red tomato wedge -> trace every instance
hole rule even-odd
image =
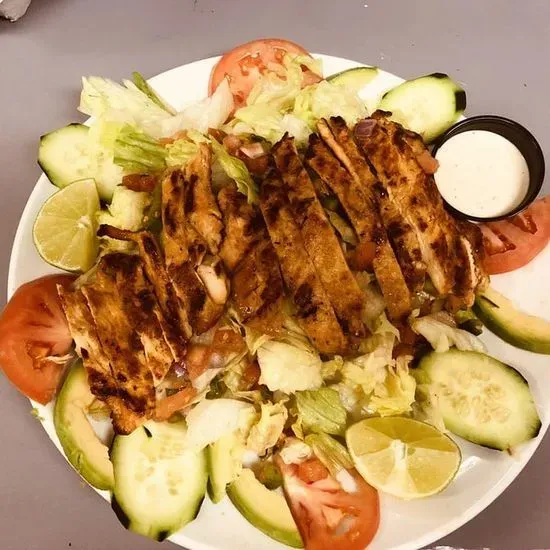
[[[224,54],[212,71],[209,84],[209,95],[211,95],[226,76],[229,80],[229,85],[235,101],[235,110],[243,106],[258,77],[267,71],[276,69],[277,65],[282,65],[285,53],[303,56],[311,56],[304,48],[290,41],[279,39],[262,39],[249,42],[236,47]],[[304,67],[304,86],[310,85],[320,81],[321,77]]]
[[[349,471],[355,481],[357,490],[352,493],[345,492],[338,482],[329,476],[324,477],[314,476],[315,481],[309,482],[300,477],[299,466],[294,464],[288,465],[278,456],[276,462],[283,476],[285,495],[307,550],[364,550],[374,537],[378,529],[380,517],[378,492],[367,484],[359,474],[353,470]]]
[[[0,367],[13,384],[26,396],[44,405],[54,397],[68,361],[62,357],[71,350],[73,342],[57,292],[57,285],[69,286],[75,277],[67,275],[55,275],[41,278],[22,285],[15,293],[0,316]]]
[[[481,225],[483,236],[485,252],[484,266],[489,274],[496,274],[510,272],[526,265],[538,255],[546,246],[550,238],[550,196],[535,201],[527,210],[511,218],[497,222],[489,222]]]

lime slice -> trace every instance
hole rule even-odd
[[[33,229],[33,237],[36,248],[43,259],[56,267],[69,271],[87,271],[93,264],[96,258],[98,247],[95,216],[100,207],[99,198],[94,180],[86,179],[74,183],[53,194],[43,205],[37,216]]]
[[[348,448],[357,469],[366,481],[378,490],[406,500],[426,497],[442,491],[455,476],[461,461],[461,454],[457,445],[447,436],[428,424],[407,418],[400,417],[367,418],[347,429],[346,438]]]

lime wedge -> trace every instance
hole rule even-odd
[[[348,449],[353,459],[356,468],[366,481],[377,489],[402,499],[408,500],[426,497],[442,491],[454,478],[461,462],[461,454],[457,445],[447,436],[430,425],[404,417],[367,418],[350,427],[346,434]]]
[[[45,261],[56,267],[69,271],[87,271],[93,264],[96,258],[98,249],[98,243],[96,235],[96,213],[100,207],[99,198],[94,180],[90,179],[75,182],[52,195],[43,205],[37,216],[33,229],[33,240],[38,252]]]

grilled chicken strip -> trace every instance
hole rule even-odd
[[[237,266],[250,251],[253,245],[267,236],[265,225],[260,211],[249,204],[245,196],[234,187],[224,187],[219,191],[217,199],[223,218],[223,223],[225,228],[223,241],[221,245],[219,255],[230,272],[234,271]]]
[[[166,341],[170,347],[175,361],[179,361],[185,354],[185,348],[186,340],[192,336],[192,331],[187,311],[179,303],[174,286],[168,275],[159,247],[153,235],[147,231],[132,232],[107,225],[101,225],[98,230],[98,236],[107,236],[114,239],[135,242],[138,247],[139,255],[143,262],[145,272],[154,289],[161,311],[166,323],[162,324]]]
[[[283,277],[296,307],[299,322],[317,348],[324,353],[341,353],[347,350],[346,338],[305,247],[300,231],[285,193],[282,181],[271,173],[263,182],[260,197],[260,207],[279,261]]]
[[[416,154],[407,142],[410,138],[400,126],[388,120],[382,115],[377,115],[376,123],[372,124],[370,135],[363,134],[357,135],[358,141],[377,173],[390,199],[395,205],[403,219],[414,229],[419,243],[422,256],[426,264],[428,274],[439,293],[444,296],[452,292],[454,287],[456,228],[452,219],[444,209],[441,198],[432,177],[421,168],[416,159]]]
[[[212,154],[209,145],[200,143],[198,155],[188,162],[185,168],[185,195],[184,208],[190,222],[197,232],[206,242],[211,254],[217,254],[221,241],[221,233],[223,229],[220,212],[211,185],[211,174]]]
[[[458,234],[455,246],[456,253],[455,280],[455,285],[453,291],[453,295],[447,301],[447,308],[454,311],[462,308],[469,307],[474,303],[477,289],[482,290],[487,286],[489,279],[483,267],[483,239],[481,231],[479,227],[471,223],[464,221],[457,221]]]
[[[378,182],[372,187],[378,202],[381,219],[393,248],[400,266],[407,285],[412,292],[417,292],[423,289],[425,280],[426,270],[426,265],[422,258],[421,252],[418,240],[412,227],[404,220],[394,202],[390,200],[389,196],[383,185]]]
[[[270,240],[266,238],[255,244],[249,252],[238,265],[234,272],[232,280],[232,300],[242,322],[251,327],[266,333],[276,333],[282,326],[284,319],[283,312],[284,288],[276,252]]]
[[[286,136],[272,148],[275,163],[285,185],[294,218],[299,228],[307,252],[316,269],[320,280],[339,320],[345,332],[357,336],[364,336],[365,328],[362,319],[365,303],[365,298],[348,266],[343,252],[335,233],[317,196],[311,180],[297,153],[293,138]]]
[[[84,294],[79,289],[71,291],[58,285],[58,291],[71,334],[75,342],[76,351],[81,358],[87,373],[88,380],[92,394],[107,404],[111,412],[113,423],[121,433],[129,433],[140,424],[141,420],[140,416],[128,407],[119,395],[119,388],[112,371],[109,359],[104,352],[90,311]]]
[[[153,375],[148,365],[147,359],[139,333],[131,316],[133,308],[128,306],[135,299],[134,288],[142,266],[139,256],[115,253],[104,256],[100,261],[94,282],[81,288],[82,292],[85,297],[92,316],[103,351],[108,358],[118,387],[118,394],[126,406],[134,413],[125,417],[123,410],[121,418],[115,418],[114,426],[117,433],[127,434],[137,427],[139,423],[151,417],[155,409],[156,400]]]
[[[375,242],[375,257],[373,263],[373,269],[385,299],[390,317],[394,320],[401,319],[411,312],[412,305],[410,292],[396,257],[380,219],[378,198],[375,193],[374,187],[377,181],[354,141],[343,119],[336,117],[328,121],[323,120],[318,123],[318,129],[323,141],[316,136],[310,137],[310,148],[306,155],[306,161],[331,188],[338,198],[358,235],[360,243],[365,244]]]
[[[214,325],[222,314],[229,290],[229,283],[221,265],[216,258],[206,253],[218,250],[221,237],[221,216],[211,190],[210,167],[205,168],[204,163],[207,159],[210,164],[210,150],[202,148],[198,155],[189,163],[185,170],[185,174],[179,169],[174,169],[165,176],[162,183],[162,202],[163,238],[167,271],[175,292],[183,307],[193,331],[200,334]],[[197,227],[190,222],[193,218],[202,231],[212,230],[212,235],[200,235]],[[209,204],[213,200],[217,214],[212,213],[214,207]]]
[[[276,253],[270,240],[260,211],[247,202],[247,198],[233,187],[227,187],[218,192],[218,200],[223,217],[225,229],[225,236],[219,253],[226,266],[232,273],[232,301],[236,308],[242,322],[264,332],[275,333],[281,328],[283,320],[282,309],[284,290]]]
[[[167,268],[177,267],[190,260],[195,267],[201,263],[207,251],[208,246],[206,241],[201,237],[195,228],[188,223],[185,207],[186,201],[186,180],[182,170],[176,168],[166,174],[162,181],[162,237]],[[192,205],[193,195],[191,191],[189,204]]]

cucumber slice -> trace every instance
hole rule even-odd
[[[392,120],[400,123],[408,129],[420,134],[427,143],[431,142],[456,122],[463,113],[466,107],[466,92],[446,74],[440,73],[432,74],[407,81],[385,93],[378,108],[392,113]]]
[[[476,298],[474,310],[485,326],[508,343],[519,348],[542,354],[550,354],[550,322],[522,312],[516,308],[512,302],[495,290],[489,288]]]
[[[257,480],[251,469],[243,469],[238,478],[228,486],[227,493],[234,505],[249,522],[268,536],[284,544],[297,548],[303,548],[302,540],[285,498],[281,492],[269,490]]]
[[[242,455],[243,450],[235,433],[230,433],[225,435],[214,443],[209,445],[207,452],[209,477],[208,484],[208,493],[211,499],[214,503],[218,503],[225,497],[227,485],[235,480],[238,475],[242,461],[235,459],[235,453],[240,450]]]
[[[439,400],[440,408],[446,428],[455,434],[474,443],[498,450],[507,450],[537,436],[542,425],[528,383],[522,375],[513,368],[482,353],[452,349],[444,353],[433,352],[422,359],[417,370],[420,383],[434,384]]]
[[[205,452],[194,452],[186,449],[185,443],[186,430],[185,422],[171,423],[158,423],[150,421],[129,435],[115,437],[111,451],[115,483],[112,502],[112,507],[120,521],[127,529],[159,541],[163,540],[194,519],[198,513],[206,492],[207,468]]]
[[[114,484],[112,464],[109,459],[108,448],[96,435],[86,415],[89,406],[93,403],[95,399],[89,388],[86,371],[79,361],[70,371],[56,400],[54,411],[54,426],[64,451],[70,463],[81,476],[91,485],[102,490],[111,490]]]
[[[74,123],[40,137],[38,163],[52,184],[60,188],[65,187],[73,182],[91,177],[88,140],[89,128],[81,124]]]
[[[327,81],[331,82],[334,84],[342,85],[356,92],[358,92],[373,80],[378,74],[380,70],[376,67],[357,67],[340,72],[332,75],[327,78]]]

